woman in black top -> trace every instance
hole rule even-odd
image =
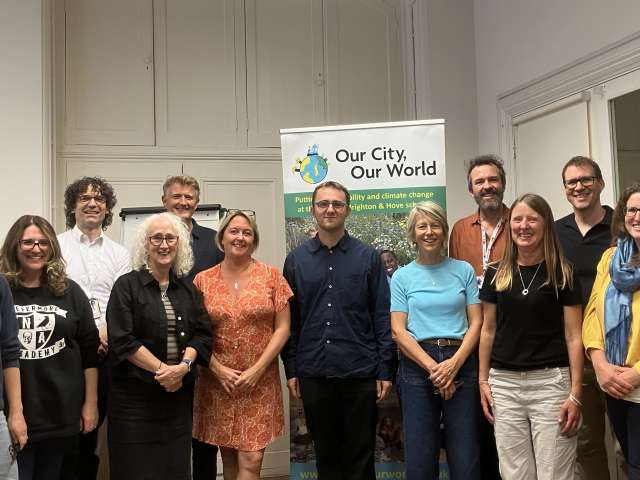
[[[63,453],[74,448],[77,434],[91,432],[97,426],[97,361],[98,335],[88,299],[79,286],[66,277],[64,264],[54,230],[45,219],[37,216],[25,215],[17,220],[7,234],[2,250],[1,269],[11,285],[18,322],[21,353],[20,367],[23,409],[28,428],[28,442],[18,456],[19,479],[61,479]]]
[[[133,271],[120,277],[113,287],[107,309],[109,345],[110,391],[108,411],[109,425],[110,475],[115,479],[190,480],[191,427],[192,423],[191,408],[194,378],[193,362],[208,366],[212,343],[209,319],[199,294],[191,283],[180,278],[188,273],[194,262],[189,240],[189,234],[183,222],[173,214],[163,213],[148,217],[138,229],[133,251]]]
[[[573,479],[576,447],[576,434],[580,419],[581,382],[583,361],[581,338],[581,308],[580,287],[561,249],[553,226],[554,222],[550,207],[542,197],[527,193],[516,200],[511,207],[504,259],[487,271],[480,294],[484,312],[484,322],[481,335],[479,378],[482,406],[486,416],[494,425],[502,480],[519,479],[558,480]]]

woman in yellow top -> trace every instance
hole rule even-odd
[[[640,188],[640,183],[635,183],[624,191],[614,211],[612,222],[612,233],[617,245],[605,251],[598,265],[597,274],[589,302],[586,308],[583,326],[583,341],[587,354],[591,359],[600,385],[606,395],[607,411],[628,464],[628,480],[640,480]]]

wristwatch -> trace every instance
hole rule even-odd
[[[180,363],[186,364],[188,368],[188,372],[190,372],[192,367],[193,361],[193,360],[187,358],[183,358]]]

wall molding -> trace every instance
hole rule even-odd
[[[614,43],[515,88],[498,95],[497,100],[497,118],[499,130],[499,150],[509,171],[515,171],[513,137],[514,118],[589,89],[636,70],[640,69],[640,31]],[[510,186],[513,190],[514,175],[510,175]]]
[[[133,161],[148,161],[152,160],[167,161],[228,161],[257,162],[263,163],[268,162],[281,163],[281,157],[280,150],[274,151],[224,151],[208,152],[204,151],[166,150],[160,149],[138,150],[129,148],[121,150],[112,148],[104,149],[78,149],[57,151],[57,156],[61,159],[82,159],[88,161],[120,160]]]

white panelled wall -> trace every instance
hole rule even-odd
[[[49,169],[49,145],[47,120],[44,111],[46,97],[43,89],[47,55],[43,51],[43,35],[47,34],[43,27],[43,7],[40,0],[5,0],[0,3],[0,58],[3,64],[0,80],[0,176],[2,183],[0,190],[0,240],[4,240],[5,234],[17,217],[24,214],[47,214],[50,208]]]

